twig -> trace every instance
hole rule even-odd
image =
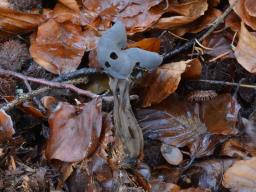
[[[103,74],[103,72],[99,72],[95,70],[97,69],[91,68],[83,68],[76,70],[76,71],[63,74],[58,77],[54,79],[53,80],[53,81],[58,82],[66,81],[71,79],[78,78],[78,77],[90,75],[95,74]]]
[[[71,84],[58,82],[49,81],[44,79],[37,78],[26,76],[20,73],[15,72],[7,70],[0,69],[0,75],[4,75],[11,76],[21,79],[24,81],[29,81],[40,84],[52,87],[59,88],[68,89],[73,91],[79,94],[84,95],[88,97],[93,98],[97,97],[98,95],[86,90],[80,89]]]
[[[20,97],[10,102],[2,107],[1,109],[5,111],[9,111],[10,110],[16,106],[29,99],[43,93],[48,91],[51,90],[51,87],[44,87],[33,91],[26,94],[24,94]],[[64,83],[73,84],[79,84],[83,83],[87,81],[87,78],[85,77],[81,78],[79,78],[64,82]]]
[[[196,81],[208,83],[213,84],[218,84],[223,85],[234,86],[238,87],[237,86],[241,87],[248,88],[256,89],[256,85],[243,84],[237,83],[228,82],[213,80],[190,80],[192,81]]]
[[[233,8],[239,0],[237,0],[227,8],[224,13],[213,22],[211,27],[202,35],[201,34],[199,39],[198,37],[198,41],[201,42],[207,37],[218,27],[220,23],[222,23],[227,16],[232,10]],[[165,63],[171,58],[181,53],[182,52],[189,50],[195,43],[197,38],[194,38],[189,41],[181,46],[164,55],[164,58],[163,63]]]

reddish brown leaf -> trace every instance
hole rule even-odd
[[[236,99],[229,94],[223,94],[218,96],[213,99],[203,103],[200,110],[201,110],[201,114],[200,115],[202,120],[206,125],[208,129],[209,132],[216,134],[222,134],[224,135],[235,134],[239,131],[236,129],[236,125],[238,120],[238,112],[240,108],[240,105],[238,104]]]
[[[15,132],[15,131],[13,127],[13,123],[11,117],[7,114],[6,113],[4,110],[0,110],[0,142],[1,142],[7,139],[10,139]]]
[[[232,167],[231,167],[225,172],[224,177],[222,182],[225,187],[230,189],[232,192],[241,191],[246,191],[251,192],[255,191],[256,187],[256,158],[254,157],[248,160],[243,160],[235,162]]]
[[[142,40],[129,45],[128,44],[128,48],[136,47],[139,48],[149,51],[154,52],[159,52],[160,50],[160,39],[156,38],[146,38]]]
[[[143,103],[144,108],[145,107],[150,106],[153,104],[159,103],[167,97],[172,93],[175,92],[179,84],[181,77],[181,75],[185,70],[190,60],[186,60],[188,61],[182,61],[163,65],[160,67],[155,71],[148,76],[145,77],[146,85],[143,85],[147,87]]]
[[[102,124],[101,101],[100,99],[95,99],[90,102],[82,106],[80,110],[76,107],[67,103],[61,103],[57,106],[56,110],[49,118],[50,132],[50,136],[47,145],[46,151],[46,155],[48,159],[58,159],[65,162],[70,162],[79,161],[91,154],[92,154],[97,147],[99,143],[99,139],[101,132]]]
[[[195,33],[199,32],[204,29],[211,24],[211,23],[215,21],[215,19],[221,15],[221,11],[220,11],[217,9],[211,8],[205,12],[205,14],[193,22],[189,23],[186,25],[178,27],[173,29],[172,32],[179,36],[181,36],[185,34],[186,33]]]
[[[237,60],[248,72],[252,73],[256,73],[256,35],[253,33],[248,31],[248,30],[244,24],[242,22],[241,27],[241,31],[240,31],[238,44],[235,50],[235,55]]]
[[[190,23],[195,20],[199,17],[203,15],[206,10],[207,10],[208,6],[207,0],[195,0],[197,1],[193,1],[181,3],[173,3],[169,6],[169,10],[167,10],[171,13],[175,13],[180,15],[176,16],[173,16],[165,18],[166,17],[161,18],[156,24],[156,27],[162,29],[168,29],[184,25]]]
[[[0,35],[0,39],[5,38],[12,36],[14,36],[18,34],[28,32],[34,30],[40,24],[46,20],[46,16],[41,14],[22,13],[11,9],[8,9],[0,7],[0,24],[1,28]]]
[[[32,37],[31,42],[30,53],[34,60],[43,67],[47,70],[55,74],[59,74],[68,72],[73,71],[77,68],[80,63],[83,56],[85,50],[89,50],[95,46],[96,39],[95,41],[96,36],[89,31],[82,31],[82,28],[80,26],[73,24],[69,22],[61,23],[56,22],[54,19],[50,19],[50,20],[39,27],[36,37]],[[91,40],[95,44],[93,45],[91,44]]]
[[[256,2],[253,0],[239,0],[236,4],[234,8],[233,8],[236,13],[236,14],[240,16],[241,20],[253,29],[256,30],[256,16],[254,10],[255,10]],[[234,0],[229,0],[229,3],[232,4],[236,1]]]

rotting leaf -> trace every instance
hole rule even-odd
[[[8,114],[7,115],[5,111],[1,109],[0,112],[0,142],[1,142],[7,139],[10,139],[15,132],[14,128],[13,127],[13,123],[11,118]]]
[[[34,60],[44,68],[54,74],[59,74],[73,71],[77,68],[80,63],[84,53],[84,51],[89,50],[96,46],[91,45],[90,42],[93,38],[95,44],[97,37],[92,31],[88,30],[82,31],[82,28],[78,25],[72,24],[71,22],[59,23],[52,18],[45,23],[39,26],[36,36],[32,36],[31,41],[30,53]]]
[[[240,191],[238,192],[246,191],[251,192],[255,191],[256,187],[256,157],[254,157],[248,160],[243,160],[235,162],[232,167],[231,167],[225,171],[224,177],[222,182],[225,187],[230,189],[232,191],[230,192],[235,192]]]
[[[241,20],[253,29],[256,30],[256,19],[255,10],[256,2],[253,0],[239,0],[233,9],[234,10],[236,14],[240,16]],[[234,0],[229,0],[229,3],[232,4],[236,1]]]
[[[200,187],[205,188],[211,189],[211,191],[221,191],[221,180],[226,169],[227,169],[231,166],[234,161],[235,160],[229,159],[210,159],[212,160],[207,160],[197,163],[193,164],[193,166],[188,170],[184,173],[184,182],[189,181]]]
[[[253,33],[248,31],[248,30],[244,24],[243,22],[241,25],[241,31],[240,31],[238,44],[235,50],[235,55],[237,60],[248,72],[256,74],[256,35]]]
[[[151,73],[147,76],[145,78],[146,83],[141,83],[146,87],[146,91],[145,96],[143,102],[143,106],[146,107],[159,103],[169,96],[171,93],[175,92],[178,86],[181,79],[181,74],[186,70],[187,64],[192,60],[186,60],[188,61],[183,61],[171,63],[166,64],[161,66],[155,71]]]
[[[0,33],[0,39],[5,39],[11,36],[14,36],[21,33],[29,32],[37,28],[38,25],[42,23],[46,20],[46,16],[41,14],[35,14],[18,12],[14,10],[10,9],[2,8],[0,6],[0,24],[1,28]]]
[[[235,98],[229,94],[222,94],[220,95],[219,95],[213,99],[202,103],[200,111],[201,111],[200,116],[202,120],[206,125],[210,133],[217,134],[229,135],[230,134],[237,134],[238,130],[236,129],[236,125],[238,121],[238,114],[240,107],[240,106]]]
[[[187,115],[180,116],[176,116],[166,112],[158,110],[152,109],[142,109],[137,112],[140,125],[142,129],[144,136],[154,140],[156,139],[161,141],[166,144],[171,145],[178,147],[183,147],[194,142],[198,139],[201,134],[206,133],[207,129],[205,125],[201,123],[199,118],[192,114],[188,112]]]
[[[135,48],[135,47],[143,49],[149,51],[153,52],[157,52],[157,54],[160,50],[160,39],[158,38],[146,38],[144,39],[143,39],[137,42],[133,43],[129,45],[128,44],[128,48]]]
[[[72,162],[79,161],[93,153],[99,144],[99,140],[101,132],[102,124],[101,100],[97,98],[82,106],[80,110],[76,107],[67,103],[61,103],[57,106],[56,110],[49,118],[50,132],[50,136],[47,145],[46,151],[46,155],[48,159],[58,159],[65,162]]]

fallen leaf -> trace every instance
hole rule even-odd
[[[5,39],[11,36],[14,36],[21,33],[29,32],[35,29],[42,23],[47,19],[46,15],[38,14],[26,13],[18,12],[14,10],[0,7],[0,24],[1,28],[0,35],[0,39]]]
[[[209,159],[211,160],[206,160],[193,164],[191,168],[187,170],[184,174],[184,183],[187,180],[199,187],[206,188],[210,189],[210,191],[222,191],[221,186],[221,182],[223,175],[224,172],[233,164],[234,160],[230,159]]]
[[[170,183],[168,183],[158,180],[154,180],[150,182],[151,188],[151,190],[149,191],[154,192],[160,192],[158,191],[165,192],[180,192],[180,187],[178,185]]]
[[[90,44],[91,39],[93,41],[96,37],[89,32],[91,31],[82,31],[82,28],[80,26],[73,24],[69,22],[61,23],[56,22],[54,19],[51,19],[39,27],[37,34],[31,38],[31,42],[30,53],[34,60],[44,68],[54,74],[59,74],[73,71],[77,68],[80,63],[82,58],[85,51],[91,49]]]
[[[225,32],[222,32],[218,33],[212,34],[202,42],[205,47],[211,48],[211,50],[205,50],[204,52],[209,55],[213,57],[216,57],[223,54],[228,53],[220,59],[233,58],[234,58],[233,49],[232,51],[231,44],[232,42],[228,39],[225,36]]]
[[[153,109],[142,109],[137,112],[138,114],[139,123],[142,129],[145,138],[149,138],[155,140],[159,140],[166,144],[171,145],[178,147],[183,147],[194,142],[198,139],[200,135],[207,132],[206,126],[202,123],[198,117],[194,115],[189,112],[187,115],[177,116],[166,112]]]
[[[240,107],[236,99],[229,94],[222,94],[206,102],[202,103],[200,110],[201,111],[200,116],[202,120],[206,125],[208,129],[209,132],[215,134],[220,134],[224,135],[237,134],[238,130],[236,129],[236,125],[238,121],[238,114]]]
[[[149,51],[153,52],[157,52],[157,54],[160,50],[160,39],[156,38],[147,38],[143,39],[139,41],[132,44],[128,45],[128,48],[135,48],[135,47],[143,49]]]
[[[244,24],[243,22],[241,25],[241,30],[239,36],[239,40],[237,46],[235,50],[235,55],[237,60],[242,66],[244,68],[249,72],[252,73],[256,73],[256,35],[253,33],[248,31],[248,30]]]
[[[254,30],[256,30],[256,19],[255,10],[256,2],[253,0],[239,0],[236,4],[233,9],[237,15],[241,18],[241,20],[249,26]],[[229,0],[229,3],[232,4],[236,1],[234,0]]]
[[[172,3],[169,7],[168,12],[173,13],[179,14],[178,16],[164,17],[163,17],[160,19],[158,21],[155,25],[155,27],[162,29],[168,29],[184,25],[190,23],[198,18],[203,15],[208,8],[208,5],[207,0],[197,0],[193,1],[186,1],[182,3]]]
[[[100,99],[95,99],[90,102],[82,106],[80,110],[76,107],[67,103],[60,103],[57,107],[55,111],[49,118],[50,134],[49,139],[47,144],[46,153],[47,159],[57,159],[66,162],[72,162],[79,161],[93,153],[99,144],[99,140],[101,132],[102,124],[101,101]]]
[[[240,141],[236,139],[230,139],[222,145],[220,154],[224,156],[236,158],[247,159],[249,158],[250,154],[248,150],[248,149],[242,142],[238,142]]]
[[[145,96],[143,102],[143,106],[146,107],[150,106],[153,104],[159,103],[167,97],[172,93],[175,92],[178,86],[181,79],[181,74],[186,70],[187,64],[192,60],[186,60],[188,61],[183,61],[171,63],[166,64],[161,66],[155,71],[151,73],[150,74],[150,75],[145,77],[146,85],[142,85],[146,87],[146,91]]]
[[[230,168],[225,171],[222,183],[225,187],[230,189],[232,191],[230,192],[235,192],[239,191],[240,192],[252,192],[256,191],[256,157],[254,157],[248,160],[243,160],[235,162]]]
[[[58,0],[58,1],[67,7],[73,10],[78,12],[79,11],[80,11],[79,5],[77,0]]]
[[[200,17],[196,20],[192,22],[182,26],[178,27],[172,29],[172,32],[179,36],[183,36],[186,33],[196,33],[201,31],[206,28],[210,25],[221,15],[221,11],[217,10],[219,9],[210,8],[210,9],[206,11],[204,15]]]
[[[1,109],[0,112],[0,142],[7,140],[5,139],[10,139],[15,132],[14,128],[13,127],[13,122],[11,118],[11,116],[7,115],[5,111]]]

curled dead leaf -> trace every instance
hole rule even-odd
[[[225,171],[224,176],[222,183],[225,187],[230,189],[232,192],[236,192],[238,191],[240,192],[245,191],[252,192],[256,191],[256,157],[254,157],[248,160],[243,160],[235,162],[232,167],[231,167]]]
[[[153,72],[148,76],[145,77],[146,85],[144,84],[145,87],[147,87],[143,103],[143,106],[146,107],[150,106],[153,104],[159,103],[162,101],[172,93],[175,92],[178,86],[181,79],[181,74],[186,70],[187,64],[192,60],[186,60],[188,61],[183,61],[171,63],[160,66],[157,70]]]
[[[256,30],[256,17],[255,13],[256,1],[252,0],[239,0],[236,4],[234,8],[233,9],[237,15],[241,18],[241,20],[253,29]],[[229,0],[229,3],[232,4],[237,0]]]
[[[15,131],[13,127],[13,123],[11,117],[7,114],[6,113],[4,110],[0,110],[0,142],[1,142],[7,139],[10,139],[15,132]]]
[[[244,24],[243,22],[241,25],[241,31],[240,31],[238,44],[235,50],[235,55],[237,60],[248,72],[252,73],[256,73],[256,35],[253,33],[248,31],[248,30]]]
[[[80,110],[76,107],[67,103],[60,103],[57,107],[54,113],[49,117],[50,133],[49,139],[47,145],[46,151],[46,155],[48,159],[58,159],[65,162],[72,162],[79,161],[88,156],[92,154],[98,146],[102,127],[101,100],[96,98],[82,106]]]
[[[148,51],[155,52],[159,52],[160,50],[160,39],[156,38],[146,38],[144,39],[143,39],[139,41],[132,44],[128,45],[128,48],[135,48],[135,47],[143,49]]]
[[[85,51],[90,49],[90,39],[95,42],[94,39],[97,37],[93,35],[88,31],[82,31],[82,28],[78,25],[72,24],[71,22],[59,23],[54,20],[55,19],[51,19],[45,23],[38,28],[37,35],[31,38],[31,42],[30,53],[34,60],[44,68],[54,74],[59,74],[68,72],[76,70],[76,69],[80,63],[82,58]]]
[[[46,16],[41,14],[35,14],[18,12],[14,10],[0,7],[0,24],[1,28],[0,33],[0,39],[4,39],[10,37],[10,36],[14,36],[21,33],[29,32],[35,29],[38,25],[42,23],[46,20]]]

